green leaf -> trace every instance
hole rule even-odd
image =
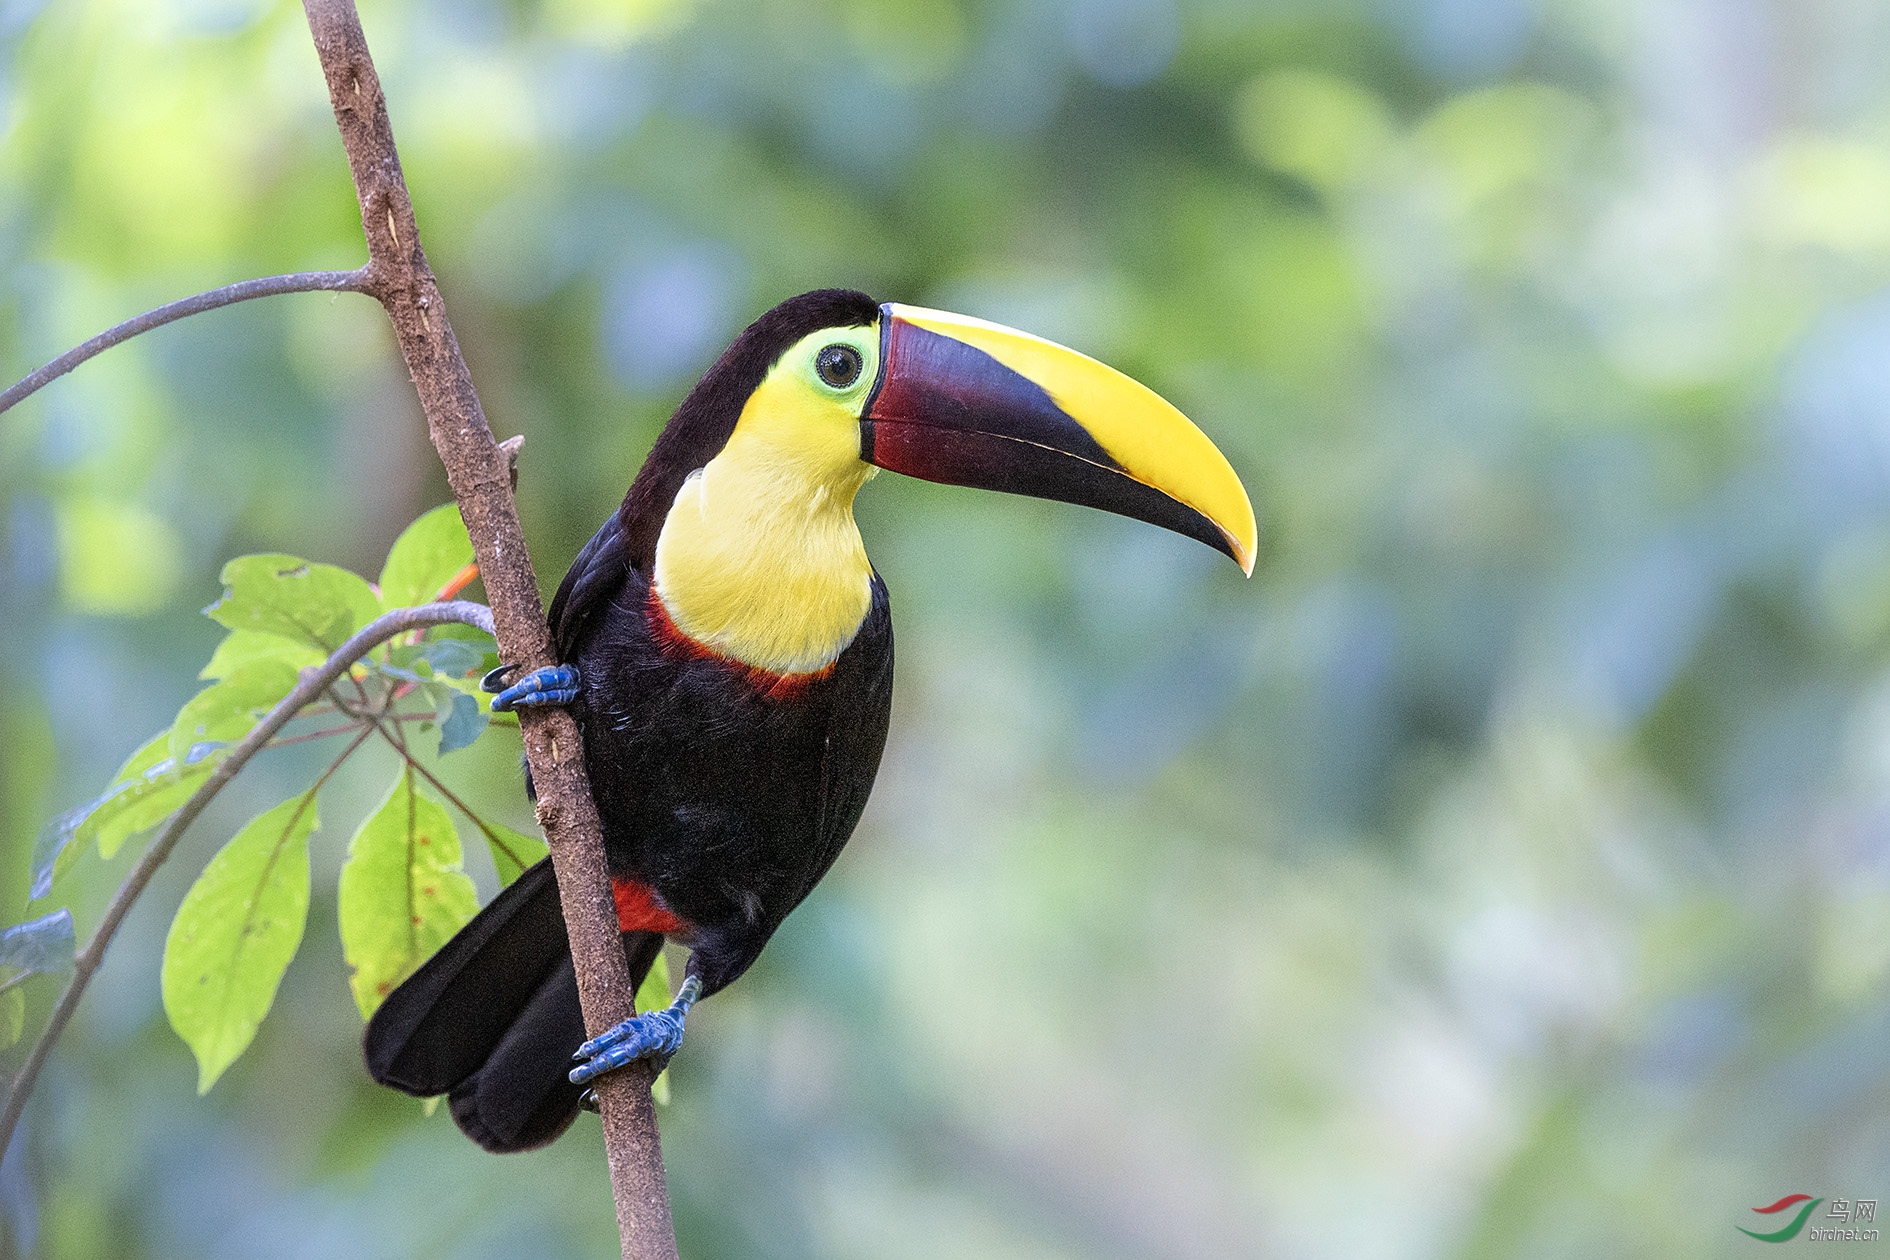
[[[311,563],[290,555],[266,554],[235,558],[225,565],[220,578],[227,587],[222,598],[204,613],[232,630],[250,630],[286,637],[298,643],[322,649],[324,656],[340,646],[353,632],[381,613],[379,600],[365,579],[335,566]]]
[[[447,716],[440,724],[441,738],[438,750],[441,756],[473,744],[486,728],[490,713],[472,695],[457,693],[452,696]]]
[[[111,790],[84,808],[88,813],[79,823],[75,839],[79,842],[57,875],[75,860],[86,844],[95,839],[102,857],[109,860],[129,837],[159,825],[182,805],[207,778],[224,753],[219,747],[192,746],[181,761],[169,756],[170,732],[154,737],[132,754],[114,779]]]
[[[75,931],[69,910],[62,908],[45,916],[10,927],[0,934],[0,966],[16,973],[35,974],[64,970],[72,965],[76,944]]]
[[[182,762],[196,745],[209,742],[228,743],[239,740],[296,685],[298,678],[296,667],[279,657],[262,657],[245,663],[186,702],[177,715],[170,734],[169,753],[172,759]]]
[[[250,820],[209,863],[182,901],[167,937],[161,975],[163,1002],[172,1027],[191,1049],[199,1066],[199,1093],[203,1095],[251,1043],[276,994],[280,981],[304,934],[310,897],[309,837],[317,824],[314,788]]]
[[[548,855],[548,846],[544,840],[514,830],[499,824],[481,821],[480,825],[488,844],[501,885],[506,887],[527,869]]]
[[[651,968],[638,988],[635,998],[635,1008],[639,1013],[666,1008],[673,999],[666,953],[659,952]]]
[[[212,746],[194,747],[182,770],[176,769],[173,761],[166,759],[141,779],[126,785],[87,821],[82,830],[94,831],[100,856],[109,861],[130,837],[159,826],[182,806],[209,776],[225,750]]]
[[[53,882],[70,870],[96,833],[95,826],[81,842],[80,833],[99,801],[90,801],[77,809],[71,809],[48,820],[32,843],[32,882],[26,886],[26,900],[36,901],[53,890]]]
[[[23,1034],[25,1017],[25,996],[23,990],[14,988],[0,994],[0,1049],[6,1049],[17,1043]]]
[[[414,791],[412,769],[406,768],[386,798],[353,836],[339,882],[340,931],[355,1000],[364,1018],[370,1016],[390,991],[452,936],[479,909],[474,884],[462,871],[460,842],[444,806]]]
[[[500,664],[495,641],[492,637],[474,627],[448,624],[431,628],[426,641],[418,646],[417,656],[429,662],[435,678],[482,701],[488,699],[481,686],[482,677]]]
[[[481,668],[489,654],[465,639],[439,639],[421,645],[418,655],[427,660],[436,675],[446,679],[457,679],[484,672]]]
[[[234,630],[223,639],[199,675],[203,679],[220,679],[228,677],[241,666],[260,659],[276,659],[284,661],[297,671],[322,662],[327,654],[312,645],[279,635],[247,630]]]
[[[442,587],[473,561],[473,549],[456,504],[448,503],[423,514],[404,531],[391,548],[379,580],[381,606],[385,611],[432,602]]]
[[[193,747],[181,766],[167,755],[171,733],[167,731],[151,739],[134,752],[102,795],[49,821],[36,839],[31,868],[30,898],[37,901],[47,895],[56,879],[62,877],[95,840],[103,857],[109,859],[129,836],[157,825],[183,804],[209,774],[224,752],[216,746]]]
[[[134,751],[110,781],[113,785],[143,778],[146,774],[169,758],[169,735],[168,730],[153,737]]]
[[[666,954],[660,951],[637,991],[634,1001],[635,1009],[639,1012],[663,1009],[673,1000]],[[651,1083],[652,1099],[659,1105],[668,1105],[671,1097],[666,1067]]]

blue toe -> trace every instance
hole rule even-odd
[[[660,1067],[675,1054],[682,1044],[686,1015],[700,990],[700,979],[692,975],[686,979],[673,1004],[666,1009],[651,1011],[627,1019],[579,1047],[573,1057],[583,1061],[568,1074],[572,1083],[583,1084],[604,1073],[622,1068],[639,1059],[654,1059]]]
[[[583,1084],[606,1072],[622,1068],[639,1059],[648,1058],[663,1063],[673,1056],[682,1043],[684,1019],[681,1013],[670,1010],[648,1012],[625,1021],[579,1049],[586,1060],[568,1074],[573,1083]]]
[[[561,665],[531,671],[493,698],[490,708],[495,711],[511,711],[521,707],[544,706],[567,706],[578,698],[580,677],[576,667]]]

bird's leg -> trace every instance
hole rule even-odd
[[[509,686],[504,686],[503,679],[515,666],[503,665],[485,675],[481,684],[483,690],[497,693],[490,706],[493,711],[508,711],[531,706],[568,706],[578,697],[580,677],[577,668],[567,665],[552,666],[531,671]]]
[[[660,1068],[682,1045],[685,1016],[701,991],[700,977],[692,974],[685,979],[674,1001],[668,1008],[633,1016],[579,1047],[572,1057],[581,1063],[568,1074],[572,1083],[583,1084],[604,1073],[622,1068],[639,1059],[654,1059]]]

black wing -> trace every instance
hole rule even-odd
[[[821,764],[821,793],[816,831],[817,860],[811,863],[801,897],[807,894],[832,865],[858,822],[874,782],[888,733],[893,677],[893,641],[888,592],[875,572],[869,611],[853,642],[836,663],[830,695],[830,713]]]
[[[585,631],[600,611],[612,602],[629,577],[629,561],[618,514],[614,513],[581,550],[561,582],[549,609],[549,621],[555,653],[561,662],[572,662]]]

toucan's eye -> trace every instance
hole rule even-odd
[[[863,359],[859,350],[849,344],[838,343],[828,345],[819,351],[815,360],[816,371],[824,382],[835,388],[846,388],[859,379],[863,366]]]

